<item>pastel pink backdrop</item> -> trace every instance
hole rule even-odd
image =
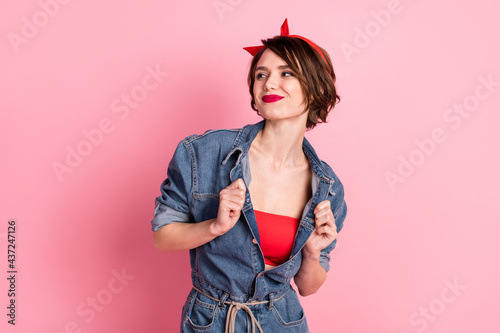
[[[450,332],[498,332],[500,325],[500,279],[498,238],[500,217],[499,147],[500,65],[498,5],[495,1],[297,1],[227,0],[207,1],[21,1],[5,3],[0,13],[1,57],[1,97],[0,232],[2,277],[7,272],[7,220],[17,220],[17,326],[7,324],[7,279],[0,282],[2,332],[178,332],[181,307],[190,288],[188,253],[158,253],[151,244],[151,221],[156,197],[175,146],[185,136],[214,128],[235,128],[260,120],[249,106],[246,78],[250,57],[241,47],[259,44],[260,39],[278,34],[281,23],[287,16],[291,32],[306,36],[330,51],[342,100],[325,124],[306,134],[322,158],[329,162],[344,183],[349,212],[334,255],[327,281],[317,294],[302,299],[311,332],[377,333]],[[129,106],[121,101],[122,95],[135,95]],[[67,160],[72,149],[85,155]],[[466,104],[467,109],[458,113],[453,104]]]

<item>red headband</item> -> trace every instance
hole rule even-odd
[[[286,18],[285,20],[281,27],[281,36],[287,36],[301,39],[305,41],[319,53],[325,62],[326,64],[327,62],[325,56],[317,45],[308,39],[304,37],[297,35],[289,35],[289,30],[287,20]],[[261,49],[265,47],[266,46],[263,45],[259,46],[243,47],[247,51],[253,56],[258,53]]]

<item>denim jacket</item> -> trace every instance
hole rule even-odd
[[[264,257],[260,245],[259,233],[250,195],[247,189],[245,201],[239,221],[226,233],[201,246],[190,250],[191,275],[194,288],[190,293],[183,308],[181,327],[181,332],[222,332],[227,314],[227,301],[242,302],[267,301],[267,305],[253,306],[251,310],[265,332],[274,330],[281,331],[286,327],[288,332],[308,332],[306,320],[297,296],[289,283],[301,267],[302,249],[315,227],[314,209],[319,202],[329,199],[338,231],[341,231],[347,211],[342,184],[329,166],[318,158],[310,143],[304,137],[303,150],[310,162],[313,171],[312,184],[312,197],[304,208],[289,260],[275,268],[265,271]],[[195,223],[217,217],[219,202],[219,192],[238,178],[242,178],[247,188],[251,180],[248,152],[254,138],[265,125],[265,120],[255,124],[232,130],[210,130],[201,135],[191,135],[180,142],[168,167],[167,177],[161,186],[161,196],[155,199],[156,206],[152,223],[152,231],[157,231],[163,226],[174,222]],[[329,270],[330,252],[335,246],[336,240],[320,252],[320,263],[325,270]],[[242,325],[238,332],[247,330],[247,315],[242,311],[238,315],[235,325]]]

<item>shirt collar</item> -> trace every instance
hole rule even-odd
[[[264,119],[258,123],[244,126],[239,132],[229,152],[221,164],[226,164],[232,155],[238,153],[239,155],[237,160],[236,165],[238,165],[240,160],[241,155],[246,152],[250,148],[251,144],[260,130],[264,127],[265,121]]]
[[[230,151],[224,159],[222,164],[226,164],[231,157],[235,154],[239,154],[235,165],[240,164],[241,156],[247,152],[259,131],[265,126],[265,119],[257,123],[245,126],[239,131]],[[310,162],[314,173],[321,180],[331,183],[335,181],[325,170],[322,163],[311,144],[304,137],[303,146],[303,150]]]

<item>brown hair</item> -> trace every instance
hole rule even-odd
[[[287,36],[274,36],[276,37],[261,41],[265,47],[258,52],[253,58],[248,75],[248,83],[251,96],[251,106],[253,110],[257,111],[253,91],[255,79],[255,71],[257,64],[265,50],[269,49],[286,62],[296,74],[306,98],[306,109],[308,109],[308,117],[306,128],[311,129],[321,122],[325,122],[328,114],[340,100],[335,87],[335,82],[336,78],[330,58],[326,51],[322,48],[318,46],[327,60],[326,62],[316,50],[305,41],[301,39]],[[311,101],[306,96],[312,96]]]

